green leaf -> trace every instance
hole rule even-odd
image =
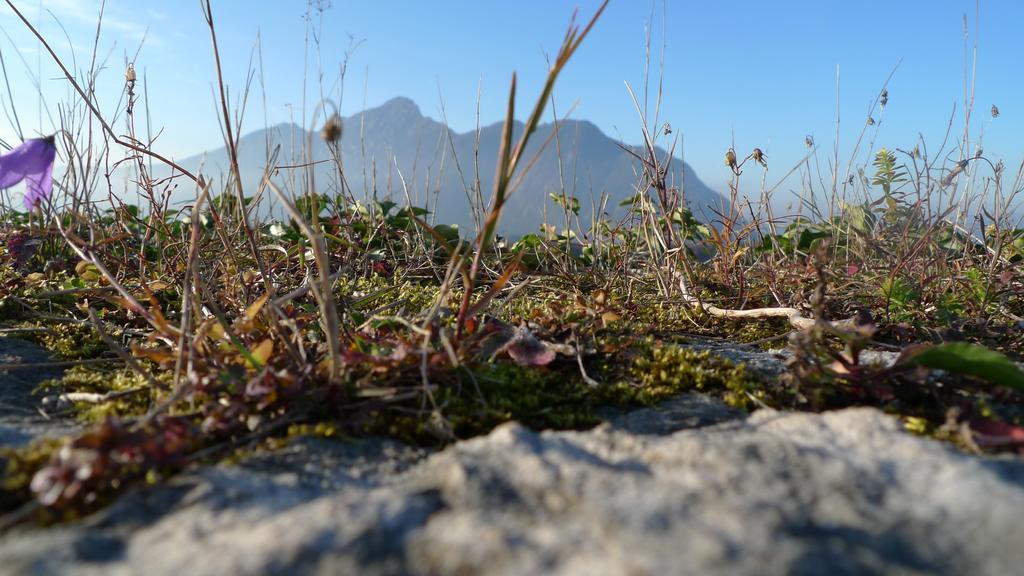
[[[580,201],[574,196],[563,196],[553,193],[549,193],[549,197],[559,206],[572,212],[573,214],[578,215],[580,208]]]
[[[959,342],[931,346],[900,362],[900,366],[923,366],[955,373],[978,377],[1005,386],[1024,390],[1024,372],[1012,361],[1003,354],[978,345]]]
[[[513,244],[512,249],[513,253],[523,249],[536,248],[543,245],[544,239],[535,233],[528,233],[520,238],[518,241]]]
[[[874,227],[876,222],[876,218],[869,205],[850,205],[848,204],[844,206],[846,216],[853,230],[863,235],[868,235]]]
[[[427,209],[422,207],[416,206],[409,206],[403,209],[398,213],[407,215],[410,214],[421,217],[430,213]]]
[[[896,277],[882,281],[879,288],[882,297],[886,299],[887,306],[891,306],[900,310],[904,310],[920,297],[917,292],[911,284],[902,277]]]
[[[820,230],[805,229],[801,231],[798,242],[798,249],[805,252],[813,249],[815,246],[814,241],[830,237],[831,235],[828,231]]]
[[[643,193],[637,193],[622,200],[618,205],[620,207],[625,207],[630,206],[641,201],[642,199]]]
[[[450,244],[448,245],[453,245],[457,243],[460,237],[458,225],[453,225],[441,224],[434,227],[434,230]]]

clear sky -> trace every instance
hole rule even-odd
[[[1020,61],[1024,3],[1017,0],[983,0],[977,19],[974,0],[805,0],[771,1],[613,0],[555,88],[560,112],[578,101],[573,117],[592,121],[608,134],[632,144],[641,141],[640,125],[623,81],[643,91],[646,29],[652,26],[652,91],[665,41],[662,118],[683,136],[682,154],[708,184],[721,189],[728,175],[721,157],[733,140],[741,154],[759,145],[770,159],[769,180],[780,178],[805,154],[804,137],[812,134],[823,150],[832,150],[835,132],[837,67],[840,75],[840,148],[847,156],[866,119],[870,104],[898,62],[876,146],[912,148],[920,133],[931,149],[939,148],[955,106],[954,136],[963,130],[964,82],[964,16],[968,22],[970,48],[978,41],[976,98],[971,134],[983,135],[986,154],[1015,171],[1024,153],[1024,81]],[[257,38],[261,38],[263,89],[258,68],[244,131],[303,116],[303,84],[307,86],[306,124],[319,97],[320,76],[327,95],[339,100],[339,66],[352,46],[341,109],[345,115],[401,95],[414,99],[426,115],[438,118],[443,97],[450,125],[459,132],[473,129],[479,88],[483,124],[500,120],[512,71],[520,73],[520,110],[531,104],[546,70],[545,55],[556,51],[575,7],[583,20],[600,4],[597,0],[385,0],[335,1],[322,13],[297,0],[214,0],[214,11],[226,74],[233,98],[241,94]],[[212,88],[215,77],[209,35],[196,0],[108,0],[99,53],[108,60],[97,87],[104,112],[114,112],[123,86],[124,63],[135,55],[140,85],[146,80],[154,129],[163,129],[155,148],[177,158],[221,145]],[[27,136],[54,131],[54,120],[38,110],[37,75],[53,119],[69,91],[65,81],[5,2],[0,2],[0,44],[21,126]],[[70,63],[72,51],[78,71],[88,66],[99,0],[14,0]],[[17,143],[8,90],[0,88],[5,113],[0,119],[0,138]],[[990,105],[998,104],[1002,116],[991,119]]]

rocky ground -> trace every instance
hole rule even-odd
[[[21,528],[0,537],[0,572],[14,574],[636,574],[1009,574],[1024,566],[1024,461],[1010,457],[977,457],[903,432],[897,422],[873,409],[855,409],[817,415],[760,411],[748,417],[701,395],[682,395],[657,408],[609,415],[609,422],[587,432],[534,432],[509,423],[486,435],[434,453],[379,439],[348,442],[304,438],[275,453],[255,455],[235,466],[219,465],[188,471],[162,486],[132,492],[108,509],[75,524],[42,530]],[[41,421],[24,393],[39,374],[0,376],[0,443],[20,443],[35,435],[59,432],[69,424]],[[7,362],[28,362],[39,350],[7,340],[0,350]],[[736,349],[768,368],[777,360],[766,354]]]
[[[73,421],[45,417],[39,410],[40,398],[33,395],[33,390],[44,380],[58,378],[62,375],[62,369],[51,367],[39,367],[53,362],[45,350],[29,342],[12,338],[0,337],[0,404],[0,446],[22,446],[37,437],[66,435],[78,428]],[[3,370],[3,366],[24,366],[20,368]]]

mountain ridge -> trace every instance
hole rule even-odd
[[[436,223],[458,224],[463,230],[475,231],[469,203],[478,168],[484,202],[489,200],[503,122],[481,126],[478,131],[457,132],[428,116],[409,98],[398,96],[381,105],[343,118],[344,131],[340,143],[346,185],[357,199],[374,197],[428,206]],[[547,221],[564,227],[563,211],[548,195],[559,194],[564,180],[568,194],[577,196],[580,204],[579,222],[585,230],[592,220],[593,207],[603,191],[609,194],[606,210],[611,217],[621,216],[620,202],[634,196],[640,163],[591,121],[570,119],[558,122],[557,147],[552,122],[540,124],[523,156],[520,171],[533,160],[543,142],[549,142],[506,205],[499,231],[513,237],[536,231],[547,215]],[[244,189],[249,195],[257,188],[266,165],[267,151],[280,146],[277,165],[295,165],[333,157],[318,132],[308,131],[289,121],[246,133],[239,139],[239,161]],[[690,167],[676,156],[665,179],[681,188],[694,214],[724,205],[725,198],[704,184]],[[214,182],[224,182],[230,162],[224,146],[181,159],[180,166],[212,175]],[[340,188],[337,168],[332,161],[314,166],[314,178],[323,193],[336,194]],[[294,170],[279,170],[274,181],[297,190],[301,181]],[[312,156],[303,156],[301,147],[312,142]],[[523,123],[516,120],[513,131],[515,137],[522,133]],[[669,154],[659,147],[658,154],[664,161]],[[630,150],[641,152],[640,147],[626,146]]]

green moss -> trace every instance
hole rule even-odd
[[[437,388],[433,399],[441,409],[445,425],[455,438],[466,438],[486,433],[501,423],[514,420],[534,429],[585,429],[600,423],[599,410],[603,407],[631,408],[655,404],[686,391],[700,391],[716,395],[732,406],[748,410],[767,400],[763,385],[744,368],[708,351],[697,351],[678,344],[656,344],[652,338],[616,348],[601,361],[587,368],[599,384],[592,386],[584,381],[575,362],[566,361],[547,367],[527,367],[509,363],[486,364],[473,370],[472,375],[452,373],[453,381]],[[373,411],[364,422],[362,432],[387,435],[413,443],[437,442],[438,422],[424,413],[426,404],[417,399],[417,409],[391,407]]]
[[[789,334],[793,329],[785,318],[763,318],[756,321],[722,322],[722,328],[726,335],[743,343],[750,343],[783,336]],[[762,349],[779,348],[779,341],[773,340],[761,344]],[[779,340],[784,343],[784,340]]]
[[[709,351],[699,351],[676,344],[656,346],[649,342],[647,346],[652,346],[649,354],[636,359],[627,371],[629,378],[637,384],[629,388],[637,401],[644,404],[653,404],[685,391],[693,390],[719,394],[728,405],[751,410],[756,402],[751,397],[763,402],[767,397],[759,381],[747,372],[744,364],[737,365]]]
[[[105,394],[128,393],[101,403],[77,403],[79,419],[96,422],[109,416],[124,417],[138,416],[145,413],[156,401],[159,390],[149,389],[146,379],[129,369],[108,369],[85,366],[75,366],[68,369],[60,379],[49,380],[42,383],[40,389],[57,391],[61,393],[78,392]],[[154,375],[155,380],[169,388],[173,377],[168,371]]]
[[[23,337],[39,344],[48,350],[57,358],[61,360],[77,360],[94,358],[109,350],[93,327],[85,324],[61,323],[46,323],[38,322],[24,324],[28,327],[36,327],[45,328],[45,331],[31,332],[26,332]]]
[[[295,424],[288,427],[286,438],[302,437],[337,438],[343,435],[338,425],[333,422],[317,422],[315,423],[307,423]]]
[[[921,417],[905,417],[903,420],[903,426],[905,430],[916,435],[928,437],[933,435],[937,427],[926,419]]]
[[[504,422],[514,420],[534,429],[583,429],[591,427],[600,421],[594,411],[599,399],[580,378],[578,371],[568,368],[524,367],[509,363],[481,365],[470,374],[453,374],[455,380],[434,392],[434,400],[441,407],[445,425],[456,438],[466,438],[485,433]],[[372,413],[364,425],[364,432],[387,435],[412,443],[437,442],[439,421],[409,411],[379,410]]]
[[[656,331],[661,333],[674,331],[691,332],[700,327],[704,320],[700,311],[689,305],[680,303],[666,303],[659,297],[655,295],[638,298],[633,309],[624,318],[624,322],[621,327],[633,333],[646,334]]]

